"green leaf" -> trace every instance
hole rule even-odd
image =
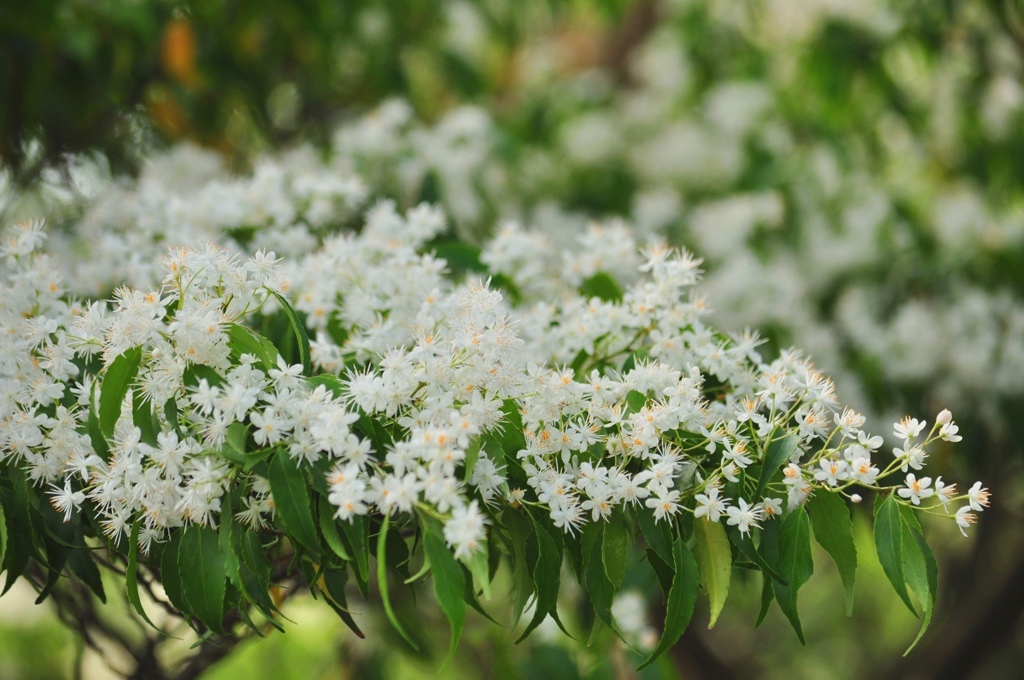
[[[23,470],[15,468],[8,473],[12,488],[7,489],[0,485],[0,498],[4,502],[7,544],[1,569],[6,572],[6,581],[0,596],[7,593],[16,581],[25,571],[35,551],[33,547],[33,526],[30,514],[29,489],[27,478]]]
[[[607,273],[603,272],[598,272],[583,282],[580,288],[580,292],[583,297],[588,298],[596,297],[607,302],[617,302],[621,301],[623,297],[623,293],[617,281]]]
[[[534,589],[527,558],[527,544],[532,535],[533,529],[529,521],[522,513],[511,508],[507,508],[502,515],[503,523],[508,529],[512,550],[514,594],[512,628],[517,626]]]
[[[364,599],[368,597],[369,565],[369,527],[365,516],[355,516],[349,521],[339,523],[341,530],[341,535],[354,559],[356,567],[355,572],[357,584]]]
[[[844,586],[847,616],[852,615],[857,564],[857,557],[849,508],[838,494],[819,490],[808,499],[806,507],[811,519],[814,536],[819,545],[828,553],[836,565]]]
[[[311,508],[311,499],[310,490],[304,473],[298,463],[282,450],[272,457],[269,466],[269,482],[276,512],[290,537],[312,554],[320,554],[320,544]]]
[[[770,564],[777,564],[779,557],[779,526],[782,521],[774,520],[765,523],[762,529],[762,535],[759,550],[765,561]],[[763,577],[761,607],[754,627],[759,627],[765,619],[774,598],[774,591],[772,586],[773,578],[768,574],[764,572]]]
[[[488,549],[487,543],[485,541],[480,550],[475,550],[467,557],[463,557],[461,560],[471,574],[475,593],[482,592],[485,600],[490,600],[491,596],[490,585],[490,575]]]
[[[242,354],[249,354],[255,357],[265,371],[276,367],[278,354],[276,347],[267,339],[249,328],[232,323],[227,325],[228,344],[233,359],[237,362]]]
[[[897,593],[909,609],[916,617],[917,613],[911,602],[906,588],[904,571],[902,521],[898,503],[893,493],[885,497],[876,496],[874,512],[874,537],[878,558],[884,572]]]
[[[321,532],[329,548],[340,558],[345,561],[352,561],[352,556],[346,548],[339,532],[337,523],[334,517],[334,511],[333,507],[325,497],[319,497],[319,520]]]
[[[480,248],[460,240],[450,240],[434,244],[432,250],[437,258],[445,260],[454,279],[462,278],[468,272],[487,273],[487,268],[480,259],[481,252]]]
[[[571,363],[570,368],[574,375],[578,377],[580,376],[580,371],[590,357],[590,354],[585,350],[581,349]]]
[[[128,561],[126,572],[126,581],[127,593],[129,601],[138,614],[152,627],[157,628],[150,619],[146,613],[141,601],[138,587],[137,572],[138,542],[140,529],[142,522],[138,520],[133,526],[131,531],[129,548]]]
[[[365,639],[365,635],[358,626],[348,609],[344,588],[347,581],[347,570],[343,568],[339,570],[328,570],[321,577],[324,591],[328,603],[336,612],[349,629],[353,631],[360,639]]]
[[[87,418],[87,431],[93,448],[97,455],[106,462],[109,461],[110,456],[109,451],[109,446],[101,431],[99,418],[96,407],[96,391],[98,382],[93,382],[91,388]]]
[[[277,609],[267,590],[270,584],[271,566],[264,549],[256,533],[252,531],[239,531],[237,526],[233,534],[233,549],[239,570],[239,579],[242,591],[245,595],[275,627],[281,628],[273,616]]]
[[[222,623],[227,575],[223,556],[220,551],[219,540],[213,529],[207,526],[192,525],[183,532],[177,557],[178,569],[182,585],[182,595],[191,612],[210,629],[223,635]]]
[[[176,399],[172,397],[165,402],[163,411],[165,419],[171,426],[181,441],[187,437],[181,429],[180,416]]]
[[[183,531],[178,530],[171,533],[164,547],[161,562],[161,583],[172,605],[183,613],[189,613],[189,608],[185,600],[178,563],[178,559]]]
[[[6,551],[7,541],[7,536],[6,515],[3,507],[2,496],[0,494],[0,565],[3,565],[3,558]]]
[[[658,644],[652,653],[641,665],[638,670],[645,668],[672,647],[680,638],[688,626],[693,612],[698,590],[698,565],[692,554],[683,541],[678,540],[673,543],[673,560],[674,574],[668,594],[664,629]]]
[[[471,442],[465,452],[463,480],[468,483],[472,478],[473,473],[480,454],[483,443],[483,437],[477,436]]]
[[[936,561],[920,530],[904,521],[902,543],[904,572],[907,582],[917,598],[922,609],[922,625],[914,640],[904,653],[904,657],[914,649],[929,627],[933,613],[937,591],[937,566]]]
[[[387,537],[390,520],[390,515],[385,515],[377,540],[377,569],[378,585],[381,597],[387,617],[395,629],[408,643],[414,650],[419,651],[418,645],[406,632],[397,619],[390,602],[387,578]]]
[[[776,599],[780,607],[789,620],[802,644],[806,644],[797,609],[797,594],[799,589],[810,577],[813,571],[810,543],[810,531],[808,515],[802,507],[794,510],[783,520],[779,535],[779,552],[778,571],[785,577],[787,582],[774,581],[772,585]]]
[[[627,409],[626,413],[629,414],[640,412],[645,407],[647,402],[647,395],[636,390],[631,390],[626,394]]]
[[[709,596],[711,611],[709,629],[714,626],[727,598],[732,570],[732,558],[729,540],[722,523],[710,521],[706,518],[694,519],[693,525],[695,537],[696,559],[701,580]]]
[[[602,546],[602,558],[604,570],[608,580],[616,591],[621,587],[625,575],[630,545],[630,534],[620,514],[616,513],[604,527]]]
[[[244,457],[246,454],[246,445],[248,437],[249,426],[243,423],[235,422],[229,425],[225,437],[226,445],[230,447],[234,452]]]
[[[273,294],[281,305],[290,323],[298,344],[298,348],[300,360],[303,367],[303,373],[308,376],[311,371],[310,344],[306,330],[296,311],[286,299],[275,291]]]
[[[209,366],[201,364],[191,364],[185,370],[182,377],[183,383],[187,386],[193,387],[198,386],[201,380],[206,380],[209,386],[214,387],[224,384],[225,380],[216,370]],[[236,354],[247,353],[245,352],[236,352]]]
[[[675,574],[673,567],[665,563],[658,554],[652,548],[647,548],[646,553],[649,563],[657,578],[663,594],[667,596],[670,591]]]
[[[439,672],[444,670],[454,657],[462,632],[465,620],[465,603],[463,596],[465,586],[463,572],[455,558],[446,547],[444,539],[436,535],[435,531],[430,530],[425,533],[423,546],[425,555],[431,570],[436,597],[450,625],[451,633],[451,641],[448,654]]]
[[[772,441],[765,453],[754,498],[760,499],[771,479],[778,471],[791,457],[797,451],[798,440],[792,433],[784,437]]]
[[[101,434],[106,438],[110,437],[113,433],[121,412],[121,406],[131,385],[138,373],[142,355],[142,347],[132,347],[116,357],[106,371],[101,386],[98,417]]]
[[[88,586],[102,603],[106,603],[106,597],[100,573],[92,557],[91,550],[81,549],[71,551],[68,560],[68,565],[72,573],[79,579]]]
[[[757,551],[749,534],[746,535],[739,531],[738,527],[732,526],[727,528],[727,533],[732,544],[736,546],[741,554],[755,564],[762,572],[767,574],[774,579],[786,583],[787,579],[777,571],[775,567],[765,559],[763,555]]]
[[[235,508],[242,492],[242,487],[237,487],[233,492],[224,496],[220,513],[220,525],[218,533],[219,547],[224,559],[226,573],[231,584],[237,588],[242,589],[240,574],[240,563],[235,546],[235,535],[239,530],[234,516]]]
[[[600,523],[597,537],[592,546],[585,573],[585,582],[589,600],[599,620],[604,622],[610,628],[618,633],[618,629],[613,619],[611,611],[616,589],[607,576],[605,567],[602,562],[604,536],[609,525]]]
[[[642,533],[648,545],[659,557],[665,565],[670,565],[674,562],[673,543],[675,542],[670,523],[666,522],[657,523],[654,519],[653,512],[643,507],[637,507],[635,513]]]
[[[157,443],[157,436],[160,432],[159,422],[155,419],[151,405],[149,401],[145,399],[138,388],[132,390],[132,400],[133,406],[132,413],[133,425],[140,430],[142,441],[154,447]]]
[[[562,548],[556,542],[551,534],[546,530],[531,516],[530,518],[534,528],[533,535],[535,542],[528,542],[528,557],[534,565],[533,578],[536,597],[534,616],[523,633],[517,641],[517,644],[527,637],[547,616],[555,610],[560,587],[560,574],[562,562]],[[530,552],[535,552],[536,556],[530,556]]]
[[[330,374],[320,374],[306,379],[307,383],[314,389],[319,386],[323,386],[335,397],[341,397],[343,393],[344,385],[338,377]]]

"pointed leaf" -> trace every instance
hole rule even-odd
[[[654,519],[653,512],[646,508],[638,506],[635,511],[639,526],[647,543],[657,554],[665,565],[671,565],[674,561],[673,544],[675,540],[668,522],[657,523]]]
[[[454,657],[462,632],[465,620],[465,603],[463,596],[465,585],[462,570],[457,561],[447,548],[444,540],[433,531],[427,531],[424,536],[424,550],[432,575],[436,597],[450,625],[451,633],[451,641],[448,654],[439,672],[443,671]]]
[[[139,593],[137,575],[137,567],[138,545],[139,533],[142,522],[138,520],[132,527],[129,545],[128,563],[126,571],[126,583],[128,599],[137,613],[152,627],[157,628],[150,619],[146,613],[141,601]]]
[[[849,508],[838,494],[819,490],[808,499],[806,507],[810,517],[815,539],[830,556],[836,565],[844,586],[847,616],[852,615],[857,562],[856,546],[854,542]]]
[[[109,461],[110,456],[108,443],[102,433],[96,403],[96,391],[98,382],[93,382],[91,388],[87,418],[87,430],[93,449],[100,458],[105,461]]]
[[[348,609],[347,601],[345,597],[344,588],[347,578],[347,569],[333,570],[325,572],[322,576],[323,585],[328,604],[332,606],[349,629],[353,631],[360,639],[365,639],[365,635],[358,626]]]
[[[320,554],[320,544],[312,512],[310,489],[303,471],[297,462],[290,457],[286,451],[282,450],[272,457],[269,466],[269,482],[276,512],[289,535],[304,548],[314,554]]]
[[[651,654],[638,669],[642,669],[651,664],[675,644],[686,630],[691,619],[698,591],[698,565],[692,554],[683,541],[678,540],[673,543],[674,574],[668,595],[664,630],[657,646]]]
[[[788,581],[784,584],[775,580],[772,585],[774,593],[780,607],[789,620],[802,644],[806,644],[797,609],[797,594],[799,589],[810,577],[813,571],[810,543],[810,528],[806,511],[801,507],[791,512],[782,522],[779,535],[779,555],[778,570]]]
[[[585,583],[589,601],[597,615],[598,619],[614,631],[619,632],[612,616],[612,606],[616,590],[607,576],[602,557],[603,551],[602,547],[604,534],[609,525],[603,524],[601,525],[591,525],[598,527],[597,538],[593,543],[585,572]]]
[[[508,508],[503,512],[502,519],[509,532],[513,565],[513,581],[514,587],[513,618],[512,622],[513,628],[517,626],[527,603],[534,590],[533,583],[527,558],[527,543],[532,536],[533,528],[529,521],[521,512]]]
[[[759,552],[769,564],[777,565],[779,558],[779,529],[781,521],[776,520],[765,523],[762,529],[762,534]],[[764,574],[762,590],[761,607],[754,627],[759,627],[763,622],[774,599],[773,580],[768,574]]]
[[[936,561],[920,530],[904,522],[903,527],[903,564],[906,581],[917,598],[922,610],[922,622],[919,632],[904,654],[904,657],[914,649],[929,627],[933,613],[937,591],[937,566]]]
[[[557,544],[552,535],[531,516],[534,529],[533,535],[536,539],[537,556],[534,562],[533,578],[536,595],[534,615],[531,621],[516,643],[521,642],[545,619],[547,615],[555,610],[560,587],[560,574],[562,562],[562,548]],[[534,546],[528,545],[528,549]]]
[[[385,514],[377,541],[377,567],[378,587],[387,617],[396,631],[404,638],[413,649],[419,651],[418,645],[406,632],[398,620],[390,603],[387,575],[387,536],[390,523],[390,516]]]
[[[602,559],[605,573],[610,583],[616,591],[621,587],[625,576],[629,553],[630,543],[630,533],[620,514],[615,514],[605,526],[602,547]]]
[[[300,360],[303,367],[303,373],[308,376],[311,370],[310,342],[304,325],[300,319],[296,311],[286,299],[275,291],[273,294],[281,305],[290,323],[292,330],[295,335],[297,341]]]
[[[485,600],[490,600],[491,596],[490,585],[490,578],[489,559],[486,542],[484,542],[481,549],[473,551],[468,557],[461,558],[462,563],[466,566],[472,576],[474,592],[482,593]]]
[[[727,598],[732,570],[732,558],[729,540],[722,523],[710,521],[706,518],[694,519],[693,525],[696,542],[696,557],[701,581],[705,587],[709,597],[711,609],[709,628],[713,628]]]
[[[354,560],[355,564],[354,572],[358,586],[363,597],[368,598],[369,564],[369,527],[366,517],[356,515],[348,521],[340,522],[341,536]]]
[[[131,385],[138,373],[142,355],[142,347],[132,347],[114,359],[106,371],[102,381],[98,414],[100,431],[104,437],[109,438],[113,433],[121,412],[121,406]]]
[[[184,599],[189,608],[208,628],[220,634],[224,633],[222,625],[227,574],[217,535],[211,527],[192,525],[185,530],[182,536],[177,558]]]
[[[622,300],[623,294],[622,290],[617,281],[607,273],[603,272],[598,272],[583,282],[580,288],[580,292],[583,297],[588,298],[596,297],[607,302],[617,302]]]
[[[72,551],[68,559],[68,565],[74,575],[87,585],[102,603],[106,604],[106,597],[100,573],[92,557],[90,550],[81,549]]]
[[[791,457],[797,451],[798,441],[794,435],[790,434],[772,441],[765,452],[760,474],[754,498],[760,499],[771,479],[778,471]]]
[[[270,584],[271,566],[261,543],[255,532],[247,530],[239,532],[240,526],[233,533],[233,551],[238,565],[241,590],[249,601],[273,624],[277,625],[273,616],[277,609],[268,592]]]
[[[727,528],[727,533],[732,544],[736,546],[741,554],[752,562],[763,572],[767,574],[772,578],[785,584],[788,580],[776,570],[775,566],[770,563],[757,551],[749,534],[745,535],[739,531],[738,527],[731,526]]]
[[[264,371],[276,367],[278,354],[276,347],[266,338],[246,327],[233,323],[227,325],[228,344],[233,358],[237,362],[241,354],[249,354],[256,357]],[[198,377],[205,377],[201,373]]]
[[[338,529],[337,523],[333,515],[333,507],[325,497],[319,497],[319,520],[321,532],[329,548],[339,557],[345,561],[352,561],[352,557],[345,546]]]
[[[161,583],[172,605],[183,613],[189,613],[189,608],[185,601],[178,562],[178,558],[183,530],[178,530],[171,533],[165,545],[161,559]]]
[[[902,521],[898,503],[894,493],[886,497],[875,496],[874,538],[878,557],[884,572],[897,593],[913,614],[918,615],[911,602],[906,588],[904,571]]]

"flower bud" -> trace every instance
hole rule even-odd
[[[952,421],[952,416],[951,412],[947,409],[943,409],[936,417],[936,422],[941,426],[946,425]]]
[[[862,501],[862,497],[858,494],[852,494],[850,498],[853,503],[858,504]]]

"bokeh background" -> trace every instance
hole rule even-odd
[[[706,259],[706,292],[718,324],[732,330],[758,328],[777,350],[792,344],[807,350],[881,435],[905,412],[926,417],[951,407],[965,441],[937,453],[936,472],[969,483],[982,478],[994,493],[993,507],[965,540],[948,520],[925,527],[940,561],[940,598],[933,627],[914,651],[902,657],[919,624],[893,594],[873,557],[868,512],[856,513],[861,561],[854,616],[844,617],[839,579],[823,553],[800,602],[809,644],[802,648],[778,611],[756,630],[760,579],[734,575],[729,607],[713,631],[696,619],[670,658],[640,675],[646,678],[1024,678],[1024,4],[1014,0],[770,0],[382,1],[285,1],[38,0],[0,4],[0,221],[45,215],[53,230],[86,231],[113,219],[146,221],[152,206],[134,199],[148,182],[181,197],[211,185],[255,188],[268,163],[359,173],[375,193],[408,206],[427,199],[445,205],[456,233],[471,243],[495,234],[511,218],[551,242],[585,229],[589,220],[623,219],[639,234],[691,248]],[[369,603],[360,614],[371,639],[359,641],[320,603],[297,599],[287,611],[290,631],[239,649],[204,678],[433,677],[438,660],[407,653]],[[589,649],[552,631],[514,648],[510,631],[479,618],[468,625],[451,677],[635,677],[633,652],[608,640]],[[0,600],[0,678],[103,677],[126,662],[83,649],[31,592],[17,589]],[[127,617],[127,607],[113,598],[109,615]],[[642,615],[658,626],[657,601]]]

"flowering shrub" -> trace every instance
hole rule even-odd
[[[599,625],[617,631],[626,563],[639,551],[664,590],[667,615],[647,664],[673,646],[688,624],[700,591],[710,600],[712,626],[726,602],[732,570],[749,567],[765,575],[762,618],[775,600],[803,641],[796,596],[811,574],[811,534],[836,562],[851,607],[857,559],[847,502],[873,498],[877,555],[898,596],[914,611],[914,596],[927,628],[936,593],[936,566],[916,515],[922,511],[949,517],[965,531],[990,500],[980,482],[966,491],[922,473],[931,446],[961,439],[947,410],[930,426],[909,416],[893,427],[900,446],[888,454],[860,415],[840,405],[834,386],[796,349],[767,360],[754,333],[727,335],[708,325],[706,301],[695,292],[701,260],[657,243],[639,250],[629,233],[612,225],[581,235],[571,256],[575,271],[537,294],[527,260],[498,242],[479,251],[462,242],[444,242],[445,215],[427,204],[399,213],[389,201],[372,205],[359,233],[326,233],[282,259],[263,249],[244,256],[261,231],[245,225],[219,232],[221,241],[172,248],[136,277],[153,285],[116,288],[111,300],[81,298],[63,283],[40,222],[16,224],[3,237],[1,492],[6,588],[25,574],[46,598],[70,575],[104,598],[99,568],[124,572],[128,597],[140,617],[148,618],[139,588],[211,640],[280,625],[278,586],[309,588],[362,636],[348,606],[350,580],[365,598],[374,582],[392,625],[415,646],[390,604],[395,587],[428,579],[451,628],[453,654],[469,607],[485,611],[496,569],[505,561],[512,572],[513,622],[525,637],[550,616],[563,630],[557,607],[565,557]],[[463,274],[449,272],[443,252],[458,256]]]
[[[844,400],[871,416],[956,409],[973,465],[1013,487],[1001,457],[1020,448],[1013,430],[1024,386],[1019,167],[1022,63],[997,10],[975,1],[940,10],[879,2],[847,7],[782,3],[739,14],[717,3],[667,3],[617,72],[543,66],[559,46],[544,38],[524,45],[512,90],[499,109],[455,108],[428,126],[400,99],[340,126],[326,155],[302,149],[259,161],[250,176],[230,176],[215,155],[184,146],[148,161],[138,182],[113,181],[81,158],[45,187],[46,210],[86,199],[72,235],[51,229],[49,265],[31,253],[42,237],[29,228],[5,274],[54,301],[3,307],[5,330],[46,317],[27,344],[5,352],[12,389],[48,391],[48,404],[20,396],[3,422],[17,415],[31,443],[6,459],[3,506],[17,550],[5,552],[4,567],[45,587],[52,573],[92,576],[91,563],[127,570],[135,543],[135,589],[154,588],[156,605],[182,612],[204,633],[215,614],[188,601],[202,580],[174,588],[184,532],[224,546],[222,644],[289,594],[308,585],[345,616],[346,598],[374,589],[373,565],[392,565],[388,601],[403,628],[395,574],[434,583],[423,566],[480,595],[497,569],[513,573],[512,611],[520,632],[553,613],[576,635],[564,594],[580,581],[595,621],[611,621],[628,645],[652,652],[681,628],[693,591],[721,605],[724,563],[766,574],[765,597],[794,618],[796,587],[806,578],[808,529],[835,559],[849,597],[853,575],[845,498],[876,506],[876,549],[901,598],[930,618],[934,568],[910,509],[947,516],[965,533],[989,498],[980,483],[963,492],[924,467],[926,453],[945,454],[961,434],[944,413],[928,424],[900,421],[883,444],[829,395],[814,392],[802,357],[778,348],[794,341],[839,381]],[[171,248],[209,242],[228,248],[205,251],[212,261],[272,251],[280,258],[258,283],[255,262],[237,291],[199,277],[189,293],[209,295],[209,309],[184,308],[158,263]],[[90,403],[110,455],[131,451],[138,463],[75,468],[49,453],[57,418],[91,456]],[[157,294],[150,330],[112,349],[109,323],[141,303],[118,293],[115,305],[90,307],[122,285]],[[616,570],[622,544],[631,568],[653,569],[671,607],[656,631],[638,614],[634,586]],[[663,237],[702,254],[708,305],[670,274],[653,260]],[[279,507],[270,465],[293,461],[310,497]],[[963,587],[948,601],[960,615],[1014,592],[1011,584],[982,593]],[[118,355],[139,348],[117,365],[130,376],[119,419],[103,390]],[[485,280],[502,299],[469,318],[467,273]],[[43,352],[63,336],[75,374],[53,376]],[[462,242],[449,241],[439,212],[424,208],[397,214],[425,199],[442,204]],[[948,640],[935,634],[918,656],[941,668]],[[498,357],[472,341],[474,335],[515,339]],[[656,535],[666,529],[686,542],[681,565]],[[1011,513],[1003,534],[991,515],[986,539],[996,545],[1017,529]],[[307,371],[288,305],[311,340]],[[980,582],[990,563],[981,540],[973,543]],[[138,474],[169,485],[159,493],[139,489]],[[709,330],[757,328],[768,341]],[[163,525],[144,516],[166,494]],[[203,322],[229,337],[201,344]],[[464,438],[457,437],[455,414],[474,417]],[[714,517],[727,539],[698,533]],[[91,336],[74,329],[82,319],[101,319]],[[294,410],[321,386],[327,401]],[[11,197],[0,169],[0,212]],[[169,477],[160,455],[181,458]],[[101,491],[112,470],[126,482]],[[459,621],[451,592],[438,598]],[[780,373],[781,397],[764,382]],[[295,505],[309,508],[310,519],[288,514]],[[457,565],[434,553],[440,540]],[[319,424],[324,407],[339,421]],[[611,211],[626,221],[590,218]],[[49,596],[65,597],[56,578]]]

